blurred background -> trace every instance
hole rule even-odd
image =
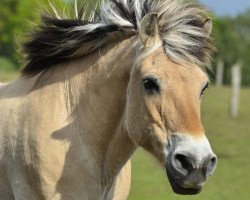
[[[211,10],[214,24],[213,36],[217,51],[214,55],[213,70],[210,74],[212,85],[203,99],[202,112],[202,119],[209,139],[219,159],[218,166],[216,172],[208,182],[203,191],[200,195],[192,197],[181,197],[173,193],[170,187],[164,171],[151,156],[146,154],[143,150],[139,149],[132,159],[132,185],[129,200],[159,200],[164,199],[175,200],[184,200],[188,199],[201,200],[246,200],[250,198],[250,85],[250,0],[244,0],[230,1],[226,0],[201,0],[201,2]],[[30,29],[33,23],[39,23],[39,17],[42,11],[49,7],[49,2],[45,0],[0,0],[0,82],[6,82],[11,81],[18,77],[18,72],[23,66],[22,56],[19,52],[19,44],[24,40]],[[66,5],[73,4],[73,0],[51,0],[52,4],[61,9],[68,10],[70,8]],[[79,0],[80,4],[89,2],[94,6],[95,0]]]

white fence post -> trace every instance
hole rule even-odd
[[[232,118],[233,117],[237,117],[239,113],[239,105],[240,97],[241,79],[241,65],[239,62],[232,67],[231,76],[232,74],[232,84],[231,101],[231,106],[230,110]]]
[[[223,60],[219,59],[217,62],[216,75],[216,87],[220,88],[221,86],[222,88],[223,82],[223,78],[224,68],[224,64]]]

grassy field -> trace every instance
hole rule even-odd
[[[170,188],[168,181],[165,175],[165,171],[160,167],[154,159],[147,155],[144,151],[140,150],[134,155],[132,163],[132,185],[129,200],[206,200],[246,200],[250,199],[250,89],[242,89],[240,115],[236,120],[229,117],[230,88],[217,89],[215,88],[210,88],[207,92],[203,100],[202,112],[204,125],[211,144],[219,159],[217,169],[214,175],[209,180],[202,193],[197,196],[179,196],[174,194]]]
[[[16,78],[18,74],[19,73],[15,71],[15,66],[11,61],[6,58],[2,57],[0,57],[0,82],[6,82],[12,80]]]
[[[14,71],[8,72],[10,71],[7,72],[0,69],[0,82],[7,82],[11,80],[13,80],[18,77],[18,72],[12,72]]]
[[[170,188],[164,169],[160,167],[154,159],[142,150],[138,150],[133,157],[132,166],[132,185],[129,200],[208,200],[246,200],[250,199],[250,89],[243,88],[241,94],[241,99],[240,116],[236,119],[229,118],[229,109],[230,89],[228,88],[217,89],[212,87],[207,92],[203,100],[202,112],[204,125],[209,139],[214,150],[219,158],[217,170],[213,176],[208,182],[202,193],[197,196],[178,196],[174,194]],[[16,77],[17,73],[0,73],[0,81],[6,81]]]

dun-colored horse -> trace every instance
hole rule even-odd
[[[209,66],[210,54],[212,48],[210,35],[212,27],[211,21],[202,7],[190,1],[113,0],[104,2],[98,13],[89,20],[83,20],[83,10],[76,11],[77,19],[62,19],[55,10],[55,17],[44,15],[42,25],[35,30],[29,41],[24,44],[24,50],[26,57],[26,66],[18,80],[0,87],[0,200],[68,200],[127,199],[130,187],[130,159],[137,147],[141,147],[155,156],[166,169],[169,181],[174,191],[180,194],[196,194],[200,192],[206,180],[214,171],[217,159],[205,136],[200,115],[200,104],[202,95],[209,82],[204,66]]]

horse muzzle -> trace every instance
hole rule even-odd
[[[189,136],[185,135],[173,135],[171,142],[171,147],[166,160],[166,169],[168,178],[174,192],[178,194],[189,195],[194,195],[200,193],[208,177],[212,175],[216,167],[217,161],[217,157],[212,151],[210,145],[208,141],[205,137],[201,139],[193,138]]]

